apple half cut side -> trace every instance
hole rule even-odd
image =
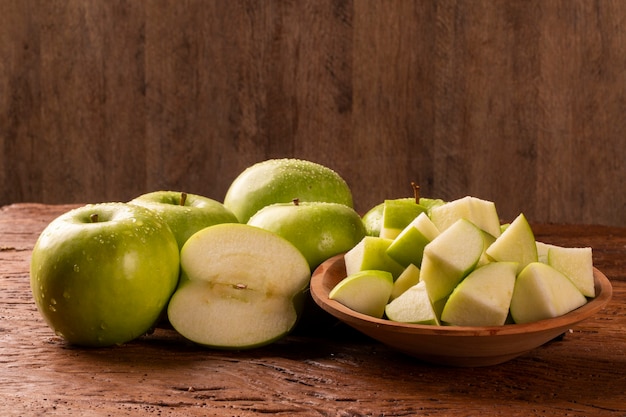
[[[181,251],[181,281],[168,306],[168,317],[171,324],[182,336],[198,344],[216,348],[241,350],[262,346],[278,340],[293,329],[302,310],[310,279],[310,268],[304,256],[287,240],[269,231],[249,225],[232,223],[211,226],[196,233],[186,242]]]

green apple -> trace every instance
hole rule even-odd
[[[404,270],[404,267],[398,263],[387,254],[387,250],[393,240],[380,237],[365,236],[360,242],[347,252],[345,253],[344,257],[347,275],[351,275],[363,270],[383,270],[391,273],[394,279],[397,279]]]
[[[176,191],[154,191],[137,197],[129,203],[143,206],[157,212],[167,223],[174,234],[180,249],[191,235],[205,227],[222,223],[238,223],[237,217],[220,202],[203,196]]]
[[[198,344],[223,349],[247,349],[269,344],[289,333],[295,325],[303,307],[310,279],[309,265],[298,249],[285,239],[272,232],[245,224],[225,223],[204,228],[190,237],[181,250],[181,267],[182,271],[180,283],[169,303],[167,311],[169,322],[184,337]]]
[[[365,229],[361,217],[351,208],[343,204],[323,202],[300,202],[296,200],[291,203],[277,203],[264,207],[251,217],[247,223],[276,233],[291,242],[306,258],[312,270],[328,258],[351,249],[360,242],[365,235]]]
[[[426,282],[426,288],[433,303],[449,295],[459,282],[475,268],[483,252],[484,244],[483,232],[471,222],[465,219],[459,219],[440,234],[425,247],[420,272],[420,280]]]
[[[179,273],[179,252],[175,237],[165,221],[153,212],[143,207],[122,203],[104,203],[84,206],[70,211],[53,220],[40,235],[33,250],[30,267],[31,287],[37,307],[48,324],[56,333],[72,344],[87,346],[106,346],[125,343],[142,335],[150,329],[160,316],[177,285]]]
[[[393,287],[393,277],[389,272],[378,270],[364,270],[353,274],[349,275],[338,283],[329,293],[329,299],[334,300],[359,313],[378,318],[382,318]]]
[[[522,270],[529,263],[538,261],[537,246],[533,232],[525,216],[521,213],[517,217],[505,230],[486,250],[486,255],[496,261],[509,261],[518,263],[518,272]]]
[[[362,220],[366,230],[366,235],[371,236],[380,237],[380,230],[382,222],[382,217],[384,206],[384,202],[376,205],[369,210],[363,215]]]
[[[402,230],[398,236],[393,241],[387,250],[387,254],[392,258],[405,267],[412,264],[420,267],[422,259],[424,247],[438,236],[440,232],[425,212],[422,212]]]
[[[399,199],[393,199],[385,200],[382,213],[381,225],[380,229],[379,236],[384,238],[393,239],[397,237],[403,229],[417,217],[421,213],[426,212],[426,208],[417,203],[416,198],[401,198]]]
[[[339,174],[328,167],[306,160],[286,158],[282,159],[270,159],[254,164],[243,171],[231,184],[224,198],[224,205],[235,214],[241,223],[246,223],[257,211],[266,206],[275,203],[288,203],[297,198],[300,202],[312,201],[331,202],[338,203],[353,207],[353,201],[351,192],[347,184]]]
[[[388,319],[393,321],[400,322],[417,324],[440,325],[439,320],[428,295],[425,282],[421,281],[410,288],[397,298],[393,299],[385,308],[385,313]]]
[[[554,245],[550,245],[547,256],[547,263],[568,277],[581,292],[585,297],[595,297],[595,292],[593,271],[592,248],[588,247],[562,247]]]
[[[419,204],[426,209],[427,214],[430,215],[430,212],[436,207],[438,207],[445,204],[446,203],[444,200],[440,199],[421,197],[419,199]]]
[[[511,300],[510,312],[515,323],[527,323],[560,316],[569,312],[585,304],[587,299],[566,276],[549,265],[539,262],[534,262],[527,265],[518,275]]]
[[[475,197],[467,196],[433,208],[430,212],[431,219],[438,229],[442,232],[458,220],[462,218],[468,220],[473,223],[479,228],[496,237],[501,235],[500,220],[494,202],[477,198]]]
[[[420,272],[419,268],[413,264],[409,264],[400,275],[394,282],[394,286],[391,295],[390,300],[397,298],[403,293],[410,288],[419,282]]]
[[[496,326],[503,325],[507,318],[515,283],[518,264],[511,262],[493,262],[476,269],[457,285],[450,295],[441,314],[441,321],[447,324],[462,326]]]

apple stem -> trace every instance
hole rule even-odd
[[[185,206],[186,201],[187,197],[187,193],[183,192],[181,192],[180,205],[181,206]]]
[[[90,221],[91,219],[92,223],[97,223],[99,217],[97,213],[92,213],[90,216]]]
[[[416,204],[419,204],[420,195],[419,194],[419,189],[420,189],[419,185],[412,181],[411,183],[412,189],[413,187],[414,196]]]
[[[299,198],[294,198],[292,201],[294,205],[299,206],[300,201]]]

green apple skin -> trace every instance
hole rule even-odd
[[[362,220],[366,230],[366,235],[369,236],[380,237],[380,232],[384,207],[384,202],[376,205],[369,210],[363,215]]]
[[[592,298],[595,297],[595,291],[593,270],[592,247],[562,247],[555,245],[551,245],[548,249],[547,260],[548,264],[568,277],[581,292],[584,296]]]
[[[427,209],[419,204],[414,198],[401,198],[385,200],[382,215],[382,222],[379,234],[380,237],[394,239],[420,214],[426,212]]]
[[[336,172],[328,167],[311,161],[289,158],[266,160],[255,164],[244,170],[231,184],[224,198],[224,205],[235,214],[241,223],[246,223],[260,209],[273,203],[288,203],[296,199],[302,202],[314,201],[339,203],[353,208],[353,199],[350,189],[344,179]]]
[[[474,270],[462,281],[458,284],[449,297],[443,309],[441,316],[441,321],[451,325],[466,326],[497,326],[505,324],[508,314],[515,283],[518,264],[511,262],[492,262]]]
[[[393,277],[389,272],[378,270],[364,270],[353,274],[349,275],[337,284],[329,293],[329,299],[335,300],[356,312],[377,318],[382,318],[393,288]]]
[[[474,269],[480,259],[484,249],[483,231],[467,220],[459,219],[425,246],[420,271],[420,279],[426,282],[427,289],[433,303],[449,295],[460,281]]]
[[[360,242],[351,249],[345,253],[344,258],[347,275],[351,275],[363,270],[380,270],[389,272],[392,274],[394,281],[401,275],[405,268],[393,259],[387,254],[387,250],[393,240],[380,237],[365,236]]]
[[[518,262],[518,274],[527,264],[538,261],[538,250],[536,241],[531,227],[523,213],[520,213],[515,219],[494,242],[490,244],[484,252],[492,260],[504,262]]]
[[[237,217],[221,203],[213,199],[195,194],[189,194],[178,191],[157,191],[141,195],[130,201],[131,204],[141,205],[158,213],[167,223],[174,234],[180,249],[191,235],[203,228],[222,223],[238,223]]]
[[[103,203],[84,206],[70,211],[53,220],[40,235],[33,250],[30,268],[31,288],[38,310],[55,333],[75,345],[100,347],[126,343],[146,333],[157,321],[176,287],[179,275],[179,252],[175,237],[165,222],[147,208],[123,203]]]
[[[510,306],[510,312],[515,323],[528,323],[560,316],[569,312],[585,304],[588,300],[566,276],[549,265],[539,262],[531,262],[517,276]]]
[[[387,250],[388,255],[402,265],[407,266],[412,263],[417,266],[421,265],[424,247],[438,236],[440,232],[432,222],[425,212],[421,212],[407,227],[406,226],[394,240]]]
[[[359,243],[366,233],[361,217],[351,208],[343,204],[323,202],[294,202],[290,203],[276,203],[263,208],[250,218],[247,224],[265,229],[275,233],[292,243],[306,258],[312,270],[331,257],[349,250]]]
[[[248,224],[225,223],[208,227],[198,232],[188,239],[181,251],[181,265],[182,273],[180,283],[169,303],[167,311],[169,322],[184,337],[198,344],[218,349],[235,350],[251,349],[269,344],[283,337],[293,329],[302,312],[306,300],[311,273],[306,259],[290,242],[272,232]]]

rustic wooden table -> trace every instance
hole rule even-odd
[[[172,330],[158,329],[152,334],[122,346],[102,349],[71,348],[52,333],[40,317],[30,294],[28,269],[30,254],[37,237],[49,221],[71,207],[19,204],[0,208],[0,415],[100,415],[113,416],[142,414],[200,416],[302,415],[373,416],[441,415],[450,416],[489,415],[524,416],[626,416],[626,228],[589,226],[535,225],[536,239],[555,244],[593,247],[595,266],[605,273],[613,283],[613,299],[602,312],[573,328],[565,336],[512,361],[492,367],[470,368],[449,368],[428,365],[397,353],[333,320],[319,310],[310,307],[307,317],[289,337],[268,347],[242,352],[213,351],[188,343]]]

